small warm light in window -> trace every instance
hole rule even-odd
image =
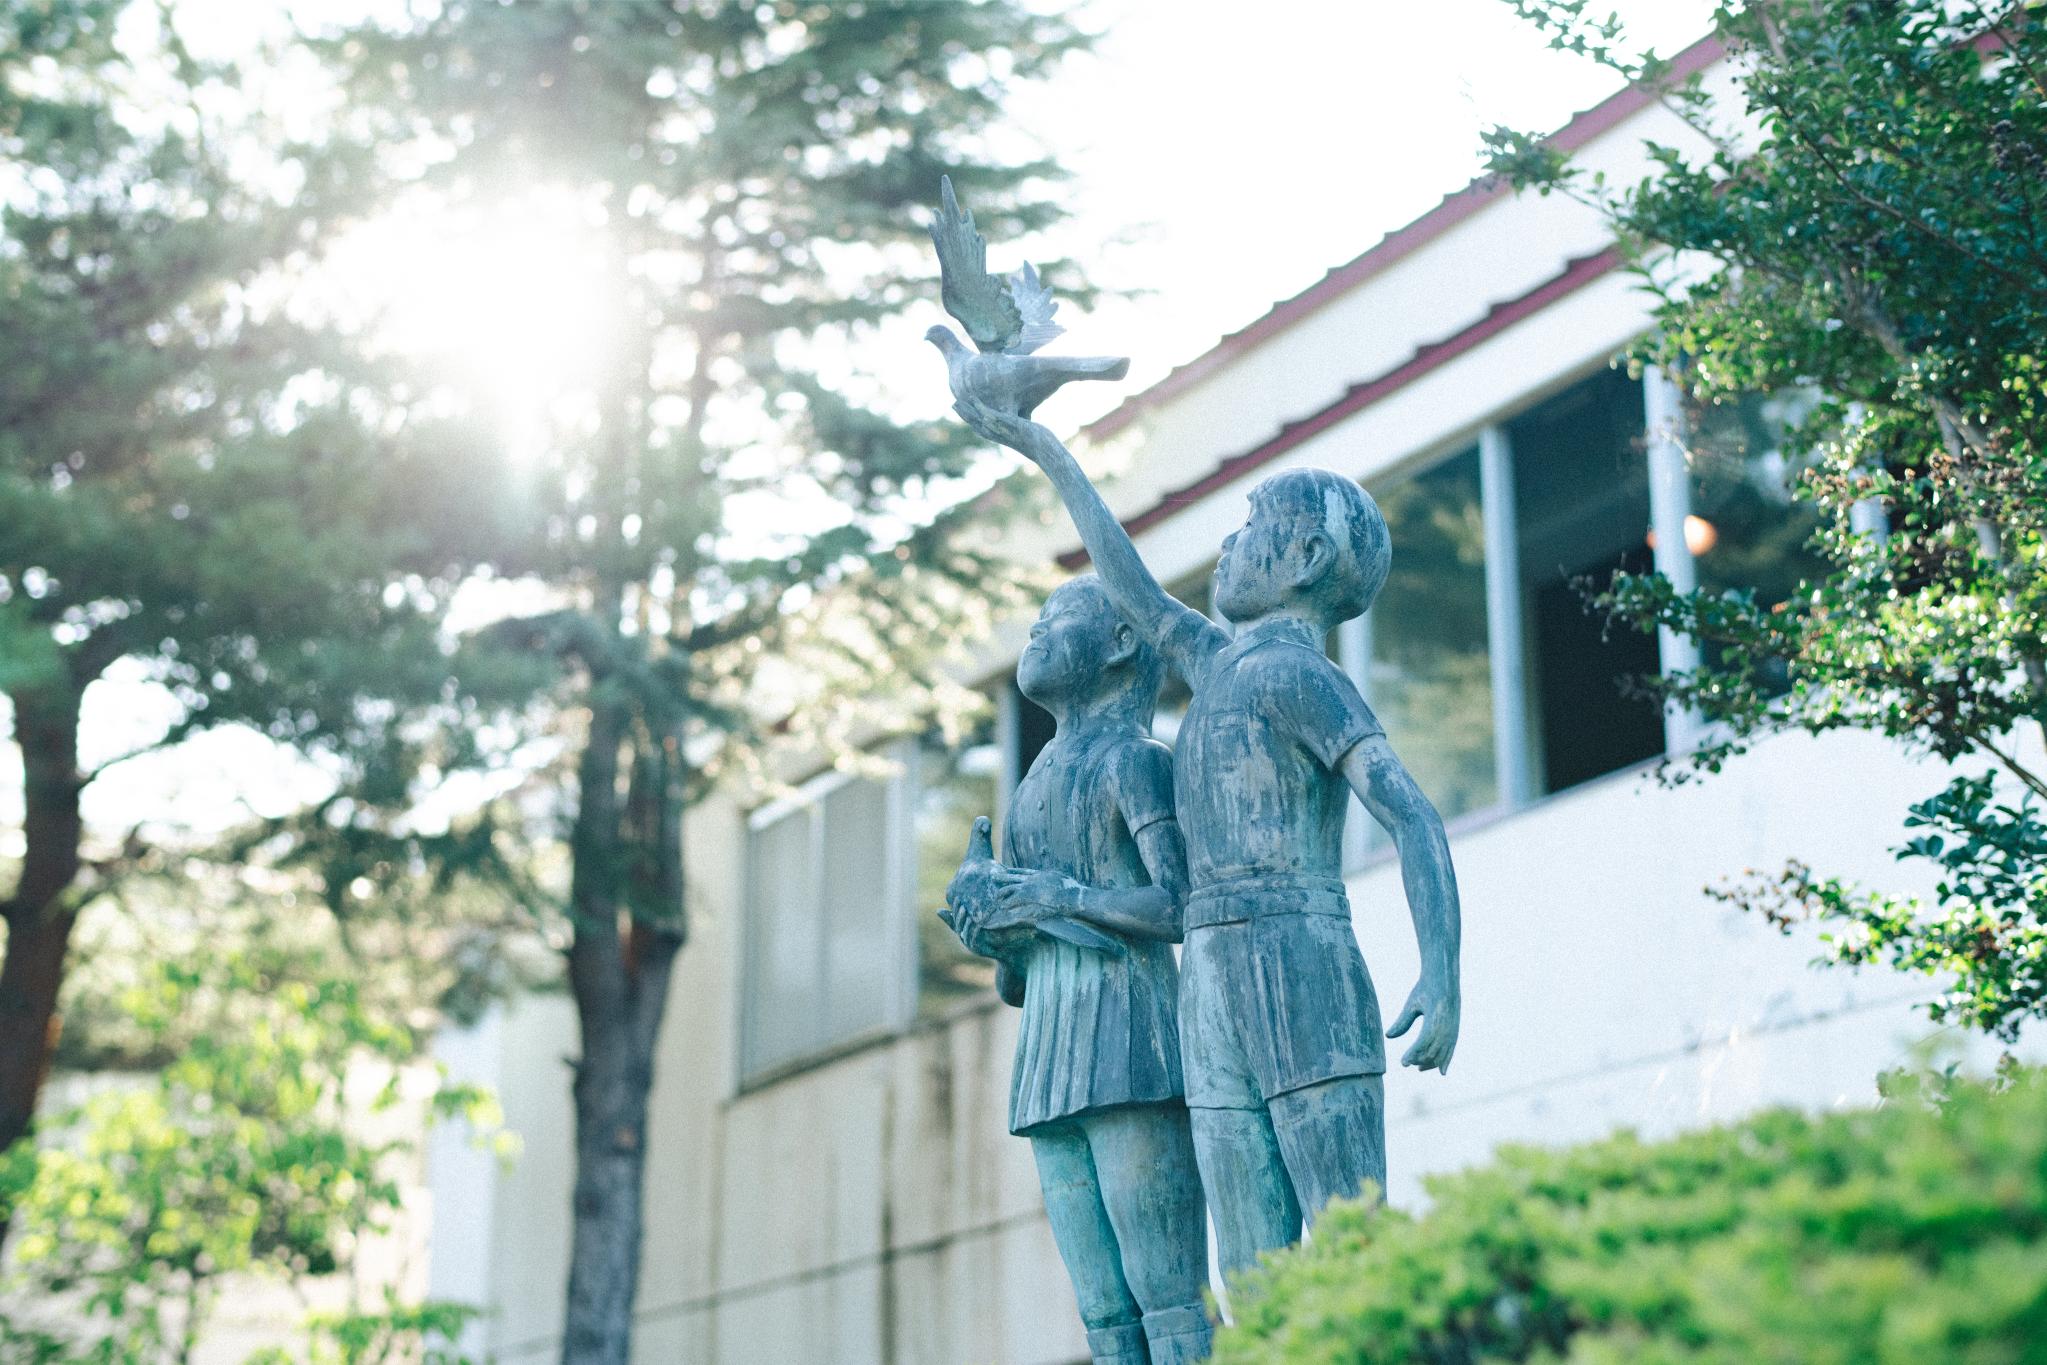
[[[1695,556],[1702,555],[1712,550],[1718,544],[1719,534],[1717,528],[1709,521],[1696,515],[1687,515],[1684,524],[1684,537],[1688,551]],[[1646,534],[1646,543],[1653,550],[1658,542],[1654,529]]]

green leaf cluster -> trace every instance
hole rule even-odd
[[[1917,833],[1896,851],[1899,859],[1929,864],[1939,870],[1932,897],[1902,896],[1819,875],[1798,861],[1772,876],[1756,876],[1714,894],[1761,911],[1782,928],[1810,918],[1826,924],[1824,960],[1853,967],[1879,963],[1942,980],[1942,993],[1927,1006],[1934,1020],[1959,1024],[2016,1044],[2024,1024],[2047,1009],[2047,832],[2030,792],[2015,801],[2000,800],[1989,776],[1958,777],[1937,795],[1912,806],[1905,823]]]
[[[378,742],[383,727],[360,700],[411,688],[431,699],[442,681],[431,603],[475,548],[474,491],[484,450],[471,433],[407,411],[389,372],[365,358],[353,340],[292,306],[290,289],[339,228],[375,207],[374,182],[361,147],[340,139],[294,142],[271,110],[237,92],[237,73],[191,60],[169,11],[152,26],[141,7],[90,0],[53,0],[11,12],[22,47],[0,42],[0,152],[25,172],[0,209],[0,676],[19,709],[55,709],[121,658],[134,658],[183,705],[172,739],[207,725],[243,722],[286,742]]]
[[[1235,1325],[1218,1333],[1216,1365],[1434,1365],[1483,1361],[1629,1365],[1899,1365],[1936,1360],[1964,1365],[2015,1365],[2036,1359],[2047,1334],[2047,1080],[2020,1071],[2007,1091],[1962,1083],[1937,1107],[1908,1103],[1817,1117],[1783,1111],[1653,1144],[1627,1134],[1564,1150],[1505,1148],[1490,1165],[1430,1181],[1431,1208],[1419,1218],[1364,1201],[1336,1202],[1317,1221],[1308,1244],[1276,1254],[1231,1286]]]
[[[1663,696],[1713,722],[1713,740],[1667,772],[1672,781],[1715,770],[1761,737],[1787,730],[1875,732],[1936,756],[1998,770],[2001,785],[1965,777],[1916,810],[1910,822],[1947,830],[1899,849],[1939,890],[1932,899],[1858,890],[1799,868],[1729,887],[1725,895],[1786,921],[1812,916],[1833,929],[1832,961],[1877,961],[1960,979],[1936,1012],[2007,1037],[2039,1010],[2044,832],[2033,801],[2008,802],[2010,790],[2047,796],[2036,752],[2047,710],[2047,242],[2047,8],[1915,0],[1726,4],[1714,11],[1715,36],[1727,47],[1735,94],[1712,95],[1700,75],[1675,82],[1666,61],[1628,56],[1619,26],[1577,2],[1517,0],[1513,8],[1569,47],[1648,87],[1685,126],[1684,138],[1651,148],[1653,173],[1622,188],[1577,169],[1540,139],[1502,129],[1490,139],[1496,170],[1523,187],[1581,197],[1605,216],[1654,299],[1658,330],[1634,359],[1662,364],[1689,391],[1696,430],[1741,396],[1795,390],[1816,396],[1787,439],[1811,527],[1809,576],[1765,590],[1678,592],[1662,577],[1621,575],[1596,595],[1597,606],[1644,631],[1665,627],[1703,643],[1704,666],[1654,683]]]
[[[180,1055],[149,1079],[104,1088],[0,1155],[0,1211],[12,1225],[9,1297],[0,1304],[0,1359],[31,1358],[61,1347],[63,1359],[141,1362],[187,1358],[230,1275],[295,1280],[344,1270],[361,1241],[386,1229],[403,1199],[393,1165],[413,1148],[411,1137],[372,1136],[379,1116],[407,1101],[407,1066],[417,1067],[411,1035],[365,1004],[357,984],[343,973],[282,972],[260,957],[199,955],[184,965],[161,965],[125,994],[124,1005],[141,1031],[187,1035]],[[460,1310],[390,1304],[311,1322],[313,1361],[382,1360],[403,1339],[460,1331]],[[434,1083],[422,1100],[428,1117],[461,1117],[487,1135],[497,1124],[494,1102],[474,1087]]]

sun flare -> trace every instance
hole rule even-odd
[[[374,330],[386,347],[427,364],[442,381],[463,389],[485,405],[511,436],[536,436],[557,406],[586,390],[600,376],[616,332],[605,230],[566,199],[534,195],[498,206],[493,212],[456,215],[417,212],[368,224],[342,254],[344,287],[375,319]]]

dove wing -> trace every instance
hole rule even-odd
[[[1051,320],[1058,306],[1049,287],[1043,284],[1034,266],[1027,263],[1008,277],[1008,292],[1016,307],[1021,320],[1019,335],[1013,349],[1020,354],[1033,352],[1062,333],[1064,329]]]
[[[1022,333],[1025,321],[1006,281],[987,272],[985,239],[976,231],[972,214],[961,210],[948,176],[942,179],[942,206],[930,229],[941,267],[943,305],[960,322],[981,352],[998,352],[1010,349]]]

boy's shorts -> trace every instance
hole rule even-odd
[[[1350,923],[1348,903],[1340,881],[1319,878],[1254,876],[1195,890],[1189,900],[1180,979],[1180,1031],[1188,1107],[1261,1109],[1276,1095],[1338,1077],[1382,1074],[1386,1067],[1379,1005]]]

